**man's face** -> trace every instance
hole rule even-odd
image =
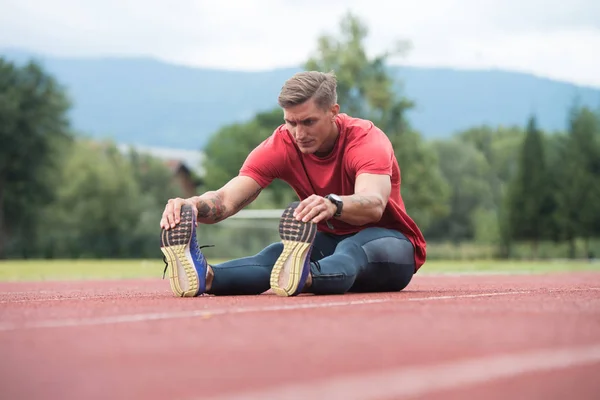
[[[299,105],[284,109],[284,117],[287,128],[295,140],[301,152],[306,153],[324,152],[329,151],[335,141],[334,117],[337,113],[339,108],[337,104],[328,110],[324,110],[317,107],[313,99]]]

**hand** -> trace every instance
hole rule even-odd
[[[173,199],[169,199],[165,207],[160,223],[160,227],[167,230],[176,226],[180,221],[180,213],[181,207],[185,204],[189,204],[196,209],[196,205],[192,199],[175,198]],[[197,227],[197,220],[196,225]]]
[[[299,221],[308,222],[310,221],[316,223],[332,218],[336,211],[336,207],[332,202],[325,198],[317,195],[311,195],[311,196],[302,201],[296,209],[293,216]]]

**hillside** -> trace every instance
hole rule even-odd
[[[184,67],[144,58],[68,59],[34,55],[36,59],[65,86],[73,102],[71,117],[74,128],[92,137],[109,137],[121,143],[189,149],[200,149],[211,135],[222,125],[251,118],[258,111],[275,107],[277,95],[284,80],[300,69],[292,68],[261,72],[242,72]],[[478,71],[406,67],[392,68],[402,86],[402,93],[416,102],[418,107],[408,115],[412,125],[427,137],[445,137],[456,131],[480,124],[503,125],[518,124],[523,126],[530,112],[537,112],[541,128],[551,130],[564,129],[568,108],[577,97],[580,103],[600,107],[600,89],[581,87],[568,83],[549,80],[526,74],[494,70]],[[3,50],[0,55],[20,63],[30,59],[32,55],[24,51]]]

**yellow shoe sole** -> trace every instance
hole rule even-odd
[[[178,297],[195,297],[199,294],[200,281],[190,253],[190,242],[195,224],[193,211],[191,206],[183,205],[181,211],[181,221],[176,227],[168,230],[161,229],[161,252],[165,255],[165,259],[168,265],[170,285],[172,292]]]
[[[270,278],[270,285],[273,292],[279,296],[288,297],[300,294],[310,271],[310,264],[306,262],[310,255],[313,243],[317,230],[317,224],[310,222],[306,223],[296,220],[293,216],[294,211],[300,202],[294,202],[283,211],[279,226],[279,233],[284,247],[272,270]]]

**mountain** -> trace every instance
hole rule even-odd
[[[256,112],[275,108],[278,93],[284,81],[300,68],[284,68],[261,72],[244,72],[185,67],[147,58],[61,58],[41,55],[18,50],[0,50],[0,56],[20,64],[34,58],[65,87],[73,103],[70,115],[74,128],[88,136],[111,138],[120,143],[187,149],[201,149],[211,135],[223,125],[250,119]],[[537,77],[529,74],[495,70],[458,70],[442,68],[393,67],[391,71],[399,82],[398,91],[415,102],[417,107],[407,115],[411,124],[428,138],[448,136],[457,131],[481,124],[498,125],[524,125],[530,113],[535,112],[541,128],[549,130],[563,130],[566,125],[568,108],[576,101],[597,108],[600,104],[600,89]]]

